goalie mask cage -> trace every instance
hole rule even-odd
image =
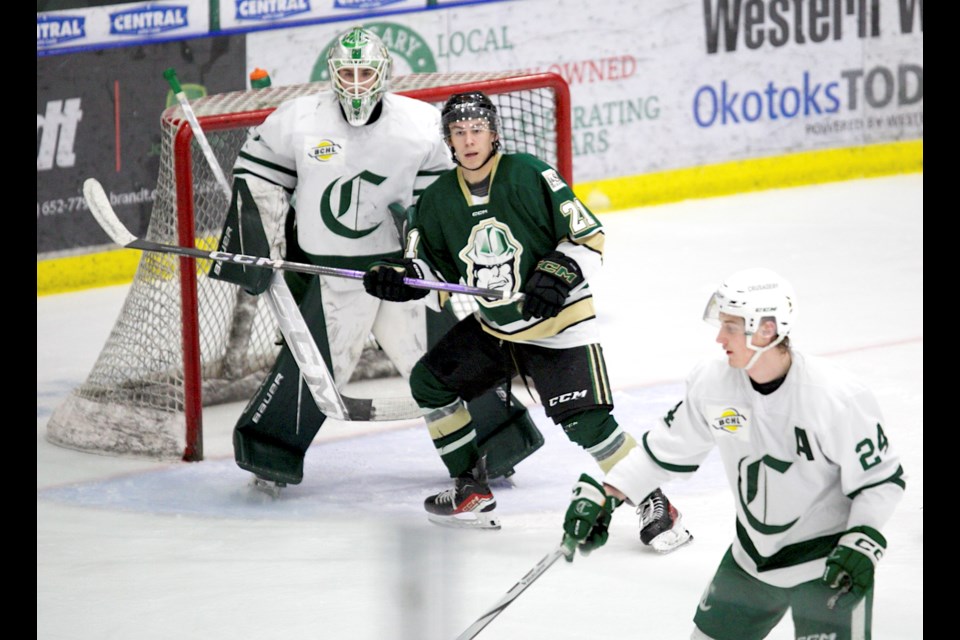
[[[202,406],[250,399],[279,354],[277,325],[264,304],[235,285],[206,278],[210,261],[144,251],[117,321],[88,377],[54,412],[47,423],[47,439],[57,445],[97,453],[195,461],[203,459]],[[497,106],[502,123],[503,151],[531,153],[552,165],[572,184],[572,153],[569,87],[560,75],[502,73],[415,74],[395,78],[389,90],[441,106],[452,93],[477,90],[486,92]],[[161,161],[153,208],[145,238],[150,241],[215,250],[229,205],[178,104],[165,110],[161,117]],[[323,90],[329,85],[320,82],[210,95],[191,104],[222,168],[229,172],[251,127],[261,123],[282,101]]]

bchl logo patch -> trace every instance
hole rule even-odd
[[[554,169],[550,169],[542,172],[542,175],[545,180],[552,191],[556,192],[563,188],[566,185]]]
[[[57,16],[37,16],[37,48],[58,45],[67,42],[80,39],[85,37],[85,17],[77,16],[55,15]]]
[[[239,21],[247,20],[270,21],[285,19],[291,16],[310,12],[310,0],[236,0],[235,18]]]
[[[133,36],[147,35],[171,31],[189,27],[188,6],[184,5],[147,5],[110,14],[110,33],[114,35]]]
[[[710,424],[712,428],[729,433],[736,433],[747,426],[748,420],[746,416],[736,408],[728,407],[717,410],[711,410],[710,413],[715,414],[718,412],[720,414],[710,420]]]
[[[322,162],[326,162],[339,153],[342,147],[339,144],[329,140],[324,139],[311,148],[308,153],[309,157]]]

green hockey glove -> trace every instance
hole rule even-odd
[[[525,321],[535,317],[550,318],[557,316],[561,310],[571,290],[585,280],[575,260],[558,251],[552,251],[543,257],[538,263],[524,290],[525,297],[522,306],[522,315]]]
[[[875,569],[886,548],[886,540],[880,532],[868,526],[856,526],[844,533],[828,557],[822,580],[828,587],[838,591],[830,602],[830,609],[841,600],[846,604],[852,605],[859,601],[873,585]],[[843,598],[848,591],[849,597]]]
[[[408,258],[386,258],[375,263],[365,272],[363,279],[364,288],[369,294],[387,301],[403,302],[422,298],[429,294],[429,289],[415,288],[404,283],[404,277],[422,279],[422,274],[413,260]]]
[[[573,489],[570,504],[565,515],[563,545],[565,549],[565,559],[572,563],[577,547],[584,556],[605,544],[608,538],[608,530],[613,510],[620,504],[615,497],[607,496],[601,484],[586,474],[582,474]]]

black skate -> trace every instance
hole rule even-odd
[[[659,488],[647,497],[636,510],[640,517],[640,537],[643,544],[650,546],[659,553],[669,553],[691,541],[693,537],[683,525],[681,515]]]
[[[495,509],[496,502],[488,483],[485,457],[481,457],[476,466],[470,472],[454,479],[454,487],[424,499],[424,506],[428,513],[428,519],[432,522],[445,526],[465,528],[500,529],[500,523],[497,517],[488,513]]]

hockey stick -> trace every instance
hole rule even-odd
[[[90,209],[100,225],[115,243],[123,247],[245,265],[253,267],[363,280],[365,271],[345,269],[250,255],[200,249],[150,241],[134,236],[117,217],[101,184],[94,177],[84,181],[83,190]],[[416,288],[428,289],[491,298],[507,299],[521,296],[512,296],[500,290],[474,287],[437,281],[404,278],[404,283]]]
[[[321,411],[329,417],[347,421],[388,421],[414,418],[422,415],[418,406],[410,397],[361,399],[342,396],[338,391],[293,297],[279,271],[274,274],[266,300],[301,371],[303,379]],[[104,190],[97,180],[90,178],[84,182],[83,190],[86,201],[95,219],[116,244],[129,248],[206,259],[219,259],[206,251],[148,241],[135,237],[117,217]]]
[[[492,607],[456,638],[456,640],[469,640],[475,637],[528,587],[548,569],[561,557],[565,554],[564,546],[560,545],[545,556],[525,575]]]

